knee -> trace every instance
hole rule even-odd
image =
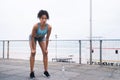
[[[44,57],[47,57],[48,56],[48,52],[46,51],[44,51],[43,54]]]
[[[33,50],[31,52],[31,57],[35,57],[36,52],[37,51]]]

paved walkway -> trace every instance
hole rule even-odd
[[[49,62],[49,71],[51,75],[51,77],[49,78],[45,78],[47,77],[42,76],[43,70],[43,63],[40,61],[36,61],[35,66],[35,73],[36,77],[35,80],[120,80],[120,67],[111,66],[113,67],[107,66],[91,65],[85,65],[83,64],[81,65],[73,63],[63,63],[53,62]],[[7,60],[0,59],[0,80],[32,80],[29,77],[29,61],[27,60],[17,60],[13,59]],[[62,70],[62,68],[64,65],[64,70]]]

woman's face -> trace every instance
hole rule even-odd
[[[40,19],[41,24],[45,24],[47,21],[47,16],[46,15],[42,15]]]

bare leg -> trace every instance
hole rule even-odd
[[[33,71],[34,67],[35,57],[35,52],[31,52],[30,59],[30,71],[33,72],[34,70]]]
[[[43,57],[44,69],[46,72],[48,69],[48,58],[47,54],[43,54]]]
[[[31,41],[30,42],[31,53],[30,58],[30,71],[33,72],[34,70],[34,64],[35,60],[36,48],[36,44],[34,43],[33,45]]]
[[[45,41],[41,41],[43,42],[39,42],[39,44],[41,48],[43,55],[43,57],[44,69],[46,72],[48,69],[48,53],[45,48],[46,48],[46,44]]]

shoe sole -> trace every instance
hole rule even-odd
[[[36,80],[36,78],[28,78],[31,80]]]
[[[50,76],[46,76],[45,74],[41,74],[45,77],[48,78],[50,78]]]

